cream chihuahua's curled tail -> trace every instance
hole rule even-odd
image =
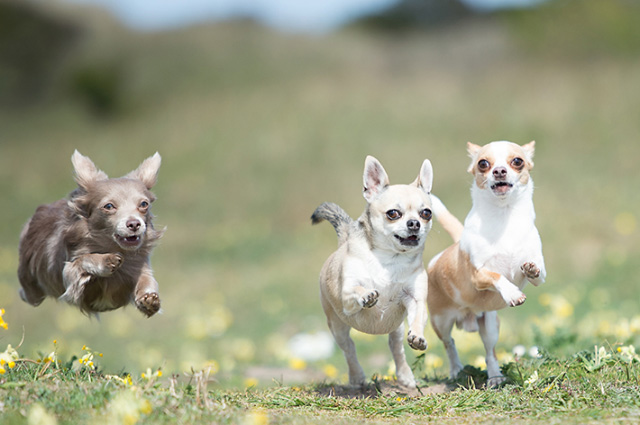
[[[432,209],[438,221],[449,234],[456,243],[460,240],[463,230],[463,224],[449,211],[438,197],[432,194],[431,193]]]
[[[324,220],[328,221],[334,227],[338,237],[338,244],[340,245],[347,240],[348,230],[353,220],[341,207],[334,203],[329,202],[325,202],[318,207],[311,216],[312,224],[317,224]]]

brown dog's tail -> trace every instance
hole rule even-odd
[[[438,197],[432,194],[431,193],[432,206],[433,212],[440,223],[456,243],[460,240],[463,229],[463,224],[452,214],[449,211]]]
[[[349,226],[353,221],[351,217],[339,206],[335,203],[325,202],[318,207],[311,216],[312,224],[317,224],[324,220],[328,221],[334,228],[338,237],[338,244],[340,245],[347,239]]]

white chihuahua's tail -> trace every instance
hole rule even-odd
[[[433,212],[439,222],[450,235],[455,242],[459,241],[464,227],[462,223],[449,211],[438,197],[432,194],[431,193],[432,206]]]
[[[335,203],[325,202],[318,207],[311,216],[312,224],[317,224],[324,220],[325,220],[332,224],[338,236],[338,244],[341,245],[346,239],[348,235],[348,230],[350,225],[353,221],[351,217],[339,206]]]

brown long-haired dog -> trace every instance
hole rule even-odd
[[[20,236],[18,276],[21,284],[20,297],[27,303],[37,306],[49,295],[79,307],[87,315],[119,308],[133,302],[140,311],[149,317],[159,311],[158,283],[154,278],[148,257],[155,243],[164,232],[155,230],[152,223],[151,204],[156,198],[149,190],[156,184],[161,158],[158,153],[148,158],[135,170],[123,177],[111,179],[88,158],[76,150],[71,157],[78,187],[65,199],[39,207],[24,228]]]

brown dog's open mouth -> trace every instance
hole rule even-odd
[[[499,195],[503,195],[507,193],[513,186],[513,184],[505,182],[498,182],[491,186],[492,191],[495,193]]]
[[[141,237],[140,235],[136,235],[124,237],[117,234],[114,234],[115,238],[119,245],[124,248],[134,248],[138,247],[141,243]]]
[[[407,236],[409,237],[404,238],[398,235],[394,235],[395,237],[402,245],[407,246],[417,246],[419,243],[419,237],[415,235]]]

